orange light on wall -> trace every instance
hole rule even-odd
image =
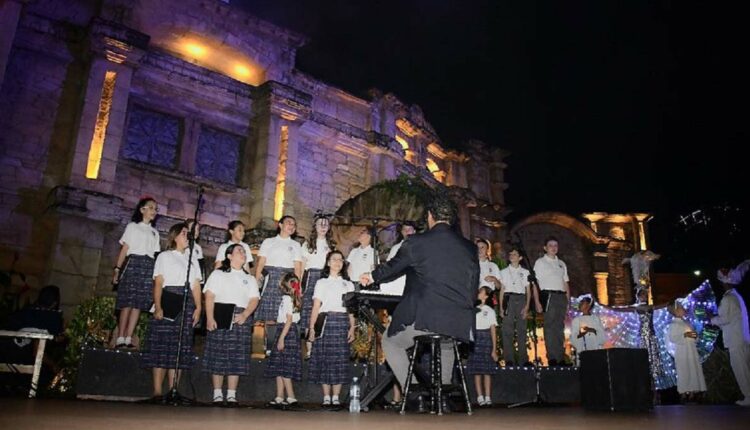
[[[240,64],[236,64],[234,68],[235,73],[236,73],[242,77],[245,78],[249,77],[251,74],[251,70],[246,66]]]
[[[183,46],[184,51],[195,58],[200,58],[204,57],[207,52],[207,48],[200,44],[193,42],[185,42]]]
[[[426,163],[427,168],[432,174],[435,179],[442,183],[445,182],[446,172],[441,170],[439,165],[431,158],[427,158]]]
[[[155,45],[177,54],[180,57],[196,65],[222,74],[236,80],[255,86],[262,84],[265,80],[265,68],[245,52],[229,45],[223,40],[216,39],[200,34],[193,33],[187,34],[174,33],[164,38],[157,40]]]
[[[97,179],[100,168],[110,111],[115,88],[116,72],[112,71],[107,71],[104,78],[97,116],[89,152],[86,173],[86,178],[91,179]]]
[[[288,126],[281,126],[280,140],[279,163],[276,184],[276,188],[274,202],[274,219],[279,220],[283,216],[286,173],[286,167],[288,152],[288,140],[289,136],[288,131]]]
[[[595,272],[594,275],[596,283],[596,290],[597,302],[603,305],[608,305],[608,286],[607,281],[609,274],[606,272]]]
[[[409,150],[409,145],[407,141],[402,137],[399,135],[395,135],[395,139],[402,147],[402,149],[406,150],[404,151]]]
[[[436,172],[440,171],[440,167],[437,164],[433,159],[428,158],[426,162],[426,165],[429,171],[434,174]]]

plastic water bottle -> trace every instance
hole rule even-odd
[[[359,382],[357,377],[354,377],[351,384],[350,388],[349,397],[349,409],[350,413],[360,413],[361,410],[360,405],[360,387]]]

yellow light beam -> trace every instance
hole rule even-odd
[[[116,77],[116,72],[108,70],[105,74],[95,126],[89,152],[86,173],[86,178],[91,179],[97,179],[99,173],[110,112],[114,93]]]

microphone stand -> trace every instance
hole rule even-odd
[[[548,405],[542,398],[540,386],[541,376],[541,367],[539,362],[538,349],[538,340],[536,322],[537,318],[536,303],[535,300],[533,306],[530,307],[533,324],[533,328],[530,332],[534,351],[534,358],[533,362],[535,385],[535,396],[533,400],[511,404],[507,408],[513,408],[526,405],[541,406]],[[516,234],[518,241],[514,244],[518,249],[519,253],[522,258],[522,262],[526,262],[530,274],[528,278],[530,285],[530,292],[532,296],[539,297],[539,288],[537,279],[533,268],[523,245],[521,238]]]
[[[183,341],[183,333],[185,322],[187,318],[186,311],[189,294],[191,290],[191,281],[190,276],[193,260],[193,254],[195,246],[195,237],[196,227],[199,222],[199,216],[203,200],[203,196],[204,190],[201,184],[198,189],[198,198],[193,219],[194,221],[188,234],[189,242],[189,249],[187,270],[185,284],[184,283],[182,309],[180,315],[180,327],[178,337],[178,341],[174,375],[171,382],[171,388],[165,399],[165,403],[174,406],[191,406],[195,404],[195,400],[182,396],[179,392],[177,387],[181,358],[181,352]]]

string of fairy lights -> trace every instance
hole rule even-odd
[[[716,298],[708,280],[707,280],[680,301],[686,312],[685,320],[691,325],[698,334],[696,344],[701,361],[705,361],[712,351],[719,332],[718,328],[710,324],[710,315],[717,314]],[[598,304],[592,309],[592,314],[599,317],[606,331],[607,341],[604,347],[631,348],[645,348],[644,340],[641,333],[643,312],[639,313],[635,307],[610,307]],[[651,320],[658,358],[652,361],[660,361],[654,380],[657,389],[664,389],[676,385],[676,373],[674,359],[669,352],[668,343],[668,329],[673,317],[666,308],[653,309]],[[571,319],[582,314],[577,308],[577,299],[573,297],[568,317]]]

